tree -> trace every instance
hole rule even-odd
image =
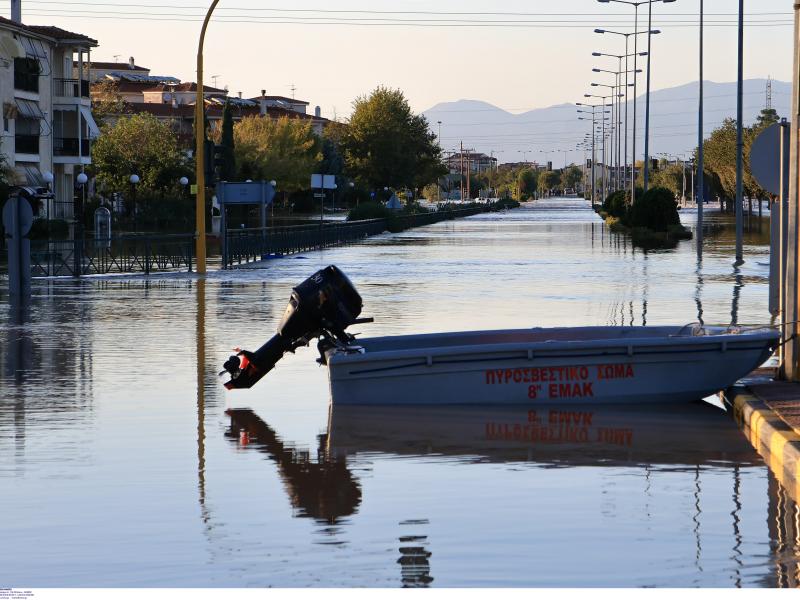
[[[537,189],[538,179],[534,170],[526,167],[518,171],[516,179],[517,199],[520,200],[529,197],[535,193]]]
[[[583,177],[583,173],[579,167],[572,165],[561,172],[561,184],[563,188],[575,188],[582,179]]]
[[[94,118],[98,125],[102,126],[111,118],[130,113],[130,105],[125,101],[118,88],[118,82],[111,80],[103,80],[92,85],[92,113]]]
[[[736,195],[736,123],[734,119],[729,118],[724,120],[722,125],[714,131],[704,143],[704,170],[712,175],[710,181],[718,186],[717,192],[722,196],[732,200]],[[744,194],[749,197],[763,197],[767,194],[758,184],[753,177],[750,169],[749,156],[752,143],[764,127],[757,124],[752,127],[745,127],[743,131],[744,176],[743,180]]]
[[[220,171],[220,178],[224,181],[235,181],[237,172],[236,166],[234,129],[232,112],[230,102],[226,100],[223,110],[222,117],[221,136],[220,143],[222,147],[223,164]]]
[[[122,116],[114,125],[106,124],[101,131],[101,135],[93,145],[92,152],[93,163],[98,181],[107,191],[126,191],[129,187],[129,178],[131,174],[136,174],[140,177],[139,190],[166,190],[175,187],[177,181],[186,171],[186,165],[175,134],[169,125],[162,123],[154,116],[143,113],[130,116]]]
[[[559,173],[554,171],[542,171],[539,175],[538,180],[539,190],[542,192],[548,192],[555,188],[561,182],[561,177]]]
[[[279,188],[286,191],[295,191],[308,188],[311,174],[322,159],[321,142],[313,133],[310,120],[292,119],[285,117],[274,120],[269,117],[251,116],[243,119],[233,127],[239,179],[277,180]]]
[[[757,118],[757,122],[756,126],[759,128],[764,128],[770,125],[778,122],[780,118],[777,112],[774,108],[763,108]]]
[[[349,172],[370,186],[379,188],[384,186],[418,188],[435,181],[446,172],[442,162],[441,151],[424,115],[414,115],[402,91],[379,87],[368,97],[362,96],[353,101],[353,112],[342,140],[342,146],[346,167]]]
[[[3,206],[8,197],[8,193],[10,185],[11,175],[10,168],[8,164],[6,156],[0,153],[0,210]]]
[[[691,176],[685,169],[684,164],[667,164],[665,160],[658,170],[654,171],[652,175],[650,185],[653,187],[661,187],[667,189],[672,192],[675,197],[682,196],[684,192],[691,184],[686,182]]]

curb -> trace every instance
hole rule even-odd
[[[749,388],[731,388],[725,392],[725,398],[732,404],[734,418],[752,445],[762,456],[771,470],[796,502],[800,499],[800,434],[779,417],[766,403],[753,394]]]

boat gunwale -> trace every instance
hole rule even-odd
[[[334,348],[328,351],[328,362],[331,366],[356,364],[368,362],[409,359],[432,359],[440,356],[513,353],[524,352],[528,356],[475,359],[487,361],[547,358],[569,358],[569,356],[557,357],[548,355],[556,351],[573,353],[583,350],[607,350],[594,356],[626,354],[630,356],[641,353],[644,348],[687,347],[684,352],[697,352],[701,346],[720,345],[720,353],[729,350],[763,350],[765,342],[777,342],[781,334],[777,331],[764,328],[740,333],[725,333],[695,336],[635,337],[624,339],[607,338],[584,340],[546,340],[535,342],[492,343],[443,346],[430,346],[422,348],[407,348],[392,350],[367,350],[356,353],[347,353],[344,348]],[[386,336],[364,339],[363,341],[398,338],[409,339],[424,337],[428,339],[435,336],[451,336],[452,332],[403,336]],[[464,335],[514,333],[532,331],[529,329],[457,332]],[[740,348],[741,344],[759,342],[758,347]],[[622,350],[625,352],[610,352],[613,350]],[[358,341],[353,346],[361,346]]]

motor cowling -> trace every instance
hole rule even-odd
[[[307,345],[312,338],[320,337],[345,344],[353,339],[345,330],[349,326],[357,322],[363,306],[362,298],[345,274],[335,266],[331,265],[317,272],[292,290],[288,305],[279,325],[277,334],[255,351],[239,350],[224,363],[224,372],[230,373],[231,379],[224,384],[227,389],[249,388],[270,371],[285,353]]]

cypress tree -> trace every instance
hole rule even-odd
[[[220,179],[224,181],[234,181],[236,177],[235,150],[234,134],[233,129],[233,117],[230,104],[227,100],[223,109],[222,119],[221,142],[223,149],[224,164],[221,168],[220,175]]]

